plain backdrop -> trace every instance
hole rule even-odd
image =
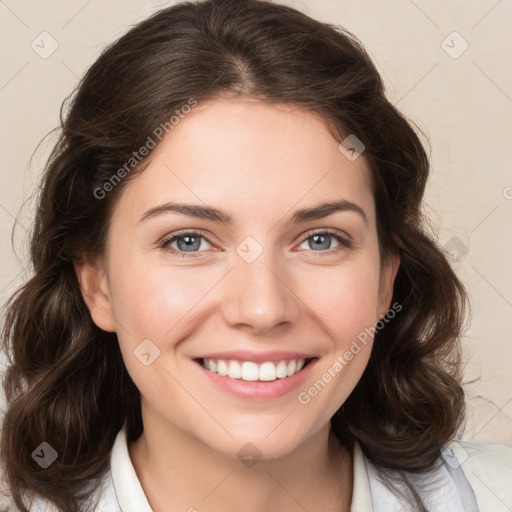
[[[466,358],[465,380],[479,380],[466,386],[468,397],[468,422],[462,439],[512,445],[512,344],[508,325],[512,314],[512,68],[509,63],[512,47],[512,2],[508,0],[455,1],[397,0],[280,0],[320,20],[345,27],[362,41],[385,80],[389,98],[431,141],[432,175],[426,195],[425,210],[434,225],[436,235],[468,290],[472,304],[472,319],[463,341]],[[33,205],[30,199],[55,138],[55,132],[39,142],[58,125],[59,107],[104,47],[148,15],[172,2],[141,0],[49,0],[0,0],[0,40],[2,63],[0,74],[1,143],[0,178],[0,298],[1,304],[28,275],[26,239]],[[19,220],[12,249],[11,234],[15,217]]]

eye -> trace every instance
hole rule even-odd
[[[337,252],[343,248],[352,248],[352,243],[349,239],[344,237],[336,231],[328,230],[323,230],[308,234],[301,243],[301,245],[308,242],[308,247],[304,248],[316,252],[326,252],[333,253]],[[339,244],[331,251],[332,241],[333,237]]]
[[[207,244],[211,245],[207,238],[201,233],[196,231],[182,231],[173,234],[160,242],[159,248],[170,252],[179,257],[191,257],[200,256],[204,250],[200,250],[204,240]],[[300,245],[308,242],[308,247],[301,249],[311,250],[314,252],[328,253],[329,254],[336,253],[343,248],[352,248],[353,245],[351,241],[340,234],[336,231],[325,229],[320,231],[309,233],[303,240]],[[332,241],[333,237],[339,244],[332,249]]]
[[[174,234],[170,237],[163,240],[162,241],[159,246],[162,249],[168,250],[180,257],[194,257],[196,254],[189,254],[200,252],[201,242],[204,241],[209,244],[208,240],[199,232],[191,231],[184,232],[179,232]],[[172,246],[176,241],[176,247]]]

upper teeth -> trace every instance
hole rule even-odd
[[[301,370],[305,363],[305,359],[290,360],[275,362],[266,362],[259,364],[252,362],[241,362],[234,360],[214,360],[205,358],[201,361],[205,368],[222,376],[226,376],[235,379],[241,379],[247,381],[270,381],[291,376]]]

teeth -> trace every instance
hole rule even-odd
[[[265,362],[260,365],[253,362],[241,362],[234,360],[223,360],[203,359],[202,364],[205,369],[233,379],[241,379],[245,381],[272,381],[292,376],[303,368],[306,360],[304,359],[274,362]]]
[[[260,366],[259,371],[259,380],[266,381],[271,381],[276,380],[276,367],[274,363],[270,362],[265,362]]]
[[[251,381],[257,381],[259,378],[259,369],[257,364],[253,362],[243,362],[241,369],[241,376],[242,380]],[[231,363],[235,363],[232,360]]]
[[[217,366],[217,373],[222,376],[227,376],[228,374],[228,367],[225,361],[223,360],[219,360]]]
[[[233,379],[237,379],[241,378],[242,372],[241,365],[236,361],[231,361],[229,362],[228,371],[228,376]]]
[[[285,361],[280,361],[277,366],[276,369],[276,377],[279,378],[284,378],[288,376],[287,369],[287,365]]]

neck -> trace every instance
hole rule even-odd
[[[322,510],[326,512],[348,512],[350,508],[353,482],[352,455],[332,434],[328,425],[316,432],[292,452],[278,458],[267,460],[261,459],[251,464],[218,452],[196,439],[191,438],[162,419],[162,421],[145,421],[142,436],[129,446],[130,457],[153,512],[186,511],[259,512],[266,510],[279,510],[285,512],[309,510]]]

